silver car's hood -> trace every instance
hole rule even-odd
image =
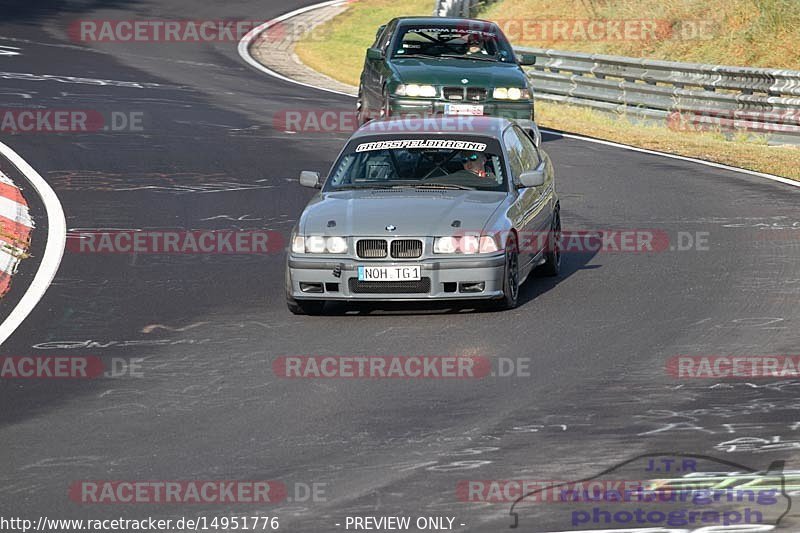
[[[445,190],[441,191],[387,190],[349,191],[323,193],[311,201],[304,212],[300,227],[304,235],[316,234],[350,236],[435,236],[448,235],[461,231],[480,231],[507,197],[507,192]],[[396,230],[392,232],[385,230],[388,225],[396,226]],[[460,221],[460,228],[452,227],[455,220]],[[333,227],[330,221],[336,222]]]

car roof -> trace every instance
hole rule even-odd
[[[380,136],[397,138],[412,134],[416,135],[427,134],[435,135],[446,134],[452,135],[457,134],[490,137],[500,139],[505,129],[513,123],[508,119],[500,117],[482,116],[447,116],[438,115],[426,117],[400,117],[375,120],[367,123],[352,135],[351,139],[373,136]]]
[[[441,17],[419,16],[413,16],[409,17],[400,17],[396,19],[399,25],[419,24],[442,25],[453,25],[475,23],[490,25],[494,25],[494,22],[481,19],[472,19],[453,17]]]

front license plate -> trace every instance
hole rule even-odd
[[[445,114],[449,115],[484,116],[484,105],[456,104],[445,104]]]
[[[419,281],[421,278],[421,265],[408,265],[406,266],[358,266],[358,277],[359,281]]]

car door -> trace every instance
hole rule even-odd
[[[382,97],[383,85],[388,68],[387,63],[390,45],[396,24],[392,22],[379,31],[375,41],[367,54],[361,80],[362,84],[364,102],[368,110],[373,116],[377,116],[377,112],[383,105]],[[380,52],[379,56],[374,52]]]
[[[542,172],[544,179],[543,185],[531,189],[533,202],[531,214],[533,218],[532,224],[537,236],[536,244],[546,245],[546,237],[551,227],[554,195],[554,182],[551,165],[548,159],[542,155],[529,136],[524,133],[518,126],[513,126],[522,146],[522,152],[523,166],[526,171],[534,171]]]
[[[503,142],[508,159],[511,176],[511,183],[515,187],[517,196],[515,202],[509,210],[508,214],[519,234],[519,244],[520,274],[524,276],[531,262],[540,249],[540,245],[536,241],[536,203],[539,197],[539,192],[534,188],[523,187],[520,180],[520,176],[529,163],[524,160],[524,148],[521,138],[514,127],[508,127],[503,134]]]

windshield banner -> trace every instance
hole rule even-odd
[[[401,140],[372,142],[359,144],[356,149],[356,152],[374,151],[380,150],[409,148],[432,149],[443,149],[462,150],[478,152],[482,152],[486,151],[487,145],[482,143],[478,143],[466,141],[445,140],[437,139],[417,139],[415,140]]]

